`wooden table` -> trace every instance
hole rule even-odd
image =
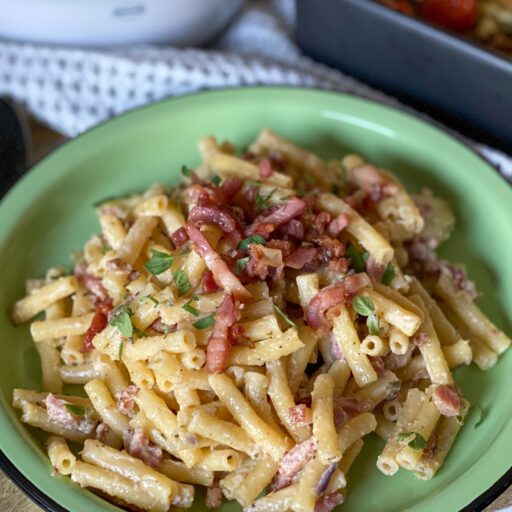
[[[15,486],[6,476],[0,473],[0,512],[42,512],[40,508],[34,504],[20,491]],[[64,140],[63,136],[42,126],[33,120],[30,120],[30,125],[33,145],[30,157],[30,162],[32,163],[38,160],[57,145]],[[512,512],[512,487],[511,487],[491,505],[484,510],[487,512],[495,512],[510,509]]]

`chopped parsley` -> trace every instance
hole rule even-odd
[[[186,165],[182,165],[181,170],[182,175],[186,177],[191,177],[193,171],[187,166]]]
[[[193,296],[187,303],[182,306],[182,309],[195,316],[199,316],[199,312],[196,308],[192,306],[192,302],[197,301],[199,297]]]
[[[122,304],[113,310],[113,313],[109,323],[113,326],[117,328],[121,335],[128,338],[132,336],[133,332],[133,328],[130,316],[133,314],[128,304]]]
[[[221,182],[222,181],[221,179],[218,175],[214,175],[210,177],[210,182],[216,186],[218,186]]]
[[[212,313],[198,320],[192,324],[195,328],[200,329],[205,329],[213,325],[214,321],[214,314]]]
[[[331,188],[331,193],[337,196],[339,196],[341,191],[341,189],[338,185],[334,184]]]
[[[276,312],[292,327],[297,327],[295,323],[276,305],[274,303],[273,307]]]
[[[264,245],[266,241],[265,240],[264,238],[259,235],[251,235],[243,240],[238,244],[237,249],[242,251],[247,249],[249,245],[254,244]]]
[[[151,258],[145,263],[145,267],[151,274],[156,275],[160,274],[170,268],[173,262],[174,258],[172,255],[151,248]]]
[[[119,361],[122,361],[122,358],[124,346],[124,342],[122,339],[119,345],[118,353],[118,357]]]
[[[420,434],[415,432],[404,432],[398,434],[397,437],[399,441],[404,441],[411,440],[406,444],[414,450],[424,450],[427,446],[427,442],[424,437]]]
[[[271,197],[277,189],[273,189],[269,194],[265,195],[263,195],[257,194],[255,199],[258,206],[261,210],[266,210],[269,206],[269,202]]]
[[[159,301],[150,295],[145,295],[147,296],[143,296],[140,300],[141,302],[145,302],[145,301],[149,300],[155,304],[155,305],[159,305]]]
[[[375,311],[375,307],[372,301],[369,297],[360,296],[356,296],[353,300],[352,304],[355,311],[360,315],[368,317],[366,322],[368,329],[369,333],[373,335],[379,335],[380,330],[379,327],[379,322]]]
[[[111,250],[112,250],[112,248],[108,243],[104,243],[102,246],[102,251],[104,254]]]
[[[176,271],[172,273],[173,279],[175,283],[178,290],[178,296],[181,296],[187,293],[192,287],[192,286],[187,276],[184,272],[180,270],[181,271]]]
[[[363,253],[359,252],[353,244],[350,244],[347,248],[345,252],[346,256],[350,257],[352,264],[353,269],[357,272],[361,272],[365,271],[365,266],[366,268],[365,262],[369,255],[367,252]]]
[[[86,411],[85,407],[79,405],[68,403],[64,403],[64,405],[67,410],[68,411],[75,416],[84,416],[86,415]]]
[[[233,272],[234,270],[235,274],[240,275],[244,270],[248,262],[249,258],[250,257],[243,257],[245,258],[241,258],[236,261],[233,267]]]
[[[133,331],[139,338],[147,336],[145,332],[135,327],[133,327]]]
[[[386,267],[382,277],[382,283],[386,285],[387,285],[394,279],[395,275],[395,271],[394,267],[391,262],[389,262]]]

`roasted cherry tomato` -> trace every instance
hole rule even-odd
[[[470,30],[476,22],[478,13],[477,8],[477,0],[422,0],[418,5],[418,12],[421,17],[433,23],[452,30],[463,32]]]

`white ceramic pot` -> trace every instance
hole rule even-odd
[[[210,40],[222,30],[236,13],[245,0],[14,0],[0,2],[0,38],[5,38],[23,41],[65,45],[90,46],[98,46],[143,43],[163,43],[184,46],[200,45]]]

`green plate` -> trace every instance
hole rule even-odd
[[[512,318],[512,188],[478,156],[446,134],[411,117],[382,106],[348,96],[317,91],[280,88],[254,88],[203,93],[159,103],[112,120],[65,144],[42,161],[13,189],[0,206],[0,267],[3,273],[0,294],[0,349],[2,365],[0,375],[0,448],[22,475],[54,502],[73,512],[119,510],[63,478],[50,476],[49,465],[43,453],[40,435],[21,425],[17,413],[9,405],[13,387],[41,389],[39,363],[26,326],[13,328],[6,313],[13,301],[22,296],[25,278],[42,275],[50,264],[70,264],[69,254],[99,229],[92,204],[102,198],[142,190],[155,181],[170,185],[177,180],[182,163],[197,164],[196,141],[206,133],[228,139],[243,147],[265,126],[328,158],[339,157],[350,150],[362,153],[366,158],[396,172],[411,190],[417,191],[426,186],[452,202],[458,217],[457,231],[443,249],[446,256],[466,264],[484,295],[479,304],[497,325],[509,332]],[[510,467],[512,459],[512,397],[510,379],[512,372],[512,352],[505,354],[493,370],[484,373],[473,366],[456,372],[457,381],[470,402],[478,405],[483,414],[473,409],[442,470],[431,482],[419,481],[402,469],[395,477],[383,477],[374,466],[382,441],[369,437],[350,475],[346,509],[352,512],[455,511],[469,504],[493,485]],[[224,511],[240,510],[232,503],[223,506]],[[204,510],[199,502],[193,510]]]

